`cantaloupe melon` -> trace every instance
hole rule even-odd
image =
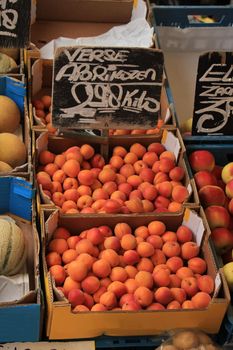
[[[8,73],[17,68],[17,64],[13,58],[5,54],[0,52],[0,73],[3,74]]]
[[[0,161],[2,161],[8,164],[13,168],[17,166],[23,165],[26,161],[26,148],[24,144],[20,139],[20,138],[13,134],[9,133],[0,133]]]
[[[13,169],[10,165],[4,162],[0,161],[0,173],[7,173],[12,171]]]
[[[4,275],[8,276],[13,275],[19,272],[25,262],[26,257],[27,255],[26,242],[23,231],[12,221],[5,220],[0,218],[0,275]]]
[[[15,60],[15,61],[18,60],[20,51],[18,48],[2,48],[1,46],[0,51],[0,52],[5,54],[9,56]]]
[[[6,96],[2,95],[0,95],[0,132],[8,132],[12,133],[19,127],[20,121],[20,111],[16,103],[10,98]]]

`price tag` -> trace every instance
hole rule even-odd
[[[10,343],[0,344],[0,349],[5,350],[94,350],[95,348],[95,342],[93,341],[85,341],[69,342],[65,342],[61,341],[61,342],[33,342],[14,343]]]
[[[203,55],[199,58],[197,79],[195,95],[194,113],[193,117],[192,130],[192,135],[233,135],[233,122],[232,118],[233,112],[232,100],[233,92],[233,56],[232,52],[211,52]]]
[[[7,47],[24,48],[29,45],[30,24],[31,18],[31,0],[0,0],[0,47]]]
[[[221,287],[221,278],[220,273],[217,273],[215,279],[215,290],[214,288],[213,298],[216,298],[218,294]]]
[[[205,230],[205,228],[202,220],[201,217],[198,216],[198,214],[191,210],[187,209],[185,210],[184,219],[182,225],[184,225],[188,227],[193,233],[193,235],[198,246],[200,246]]]
[[[163,76],[163,68],[164,62],[163,55],[160,50],[141,48],[95,47],[59,47],[55,53],[52,89],[52,122],[54,126],[59,128],[106,129],[110,128],[121,129],[148,129],[156,127],[160,110],[160,99]]]

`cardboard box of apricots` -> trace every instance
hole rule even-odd
[[[29,86],[29,107],[30,119],[33,130],[34,129],[46,130],[46,126],[53,134],[56,130],[51,126],[51,122],[47,118],[43,119],[39,117],[40,115],[33,104],[34,101],[40,99],[45,95],[51,96],[52,86],[52,79],[53,61],[32,57],[29,53],[28,60],[28,75],[30,83]],[[149,138],[153,139],[153,135],[160,133],[160,128],[176,128],[176,120],[174,114],[174,108],[171,102],[169,101],[167,92],[168,84],[165,79],[161,92],[160,103],[160,113],[159,118],[162,120],[158,122],[158,127],[147,131],[143,134],[141,130],[135,130],[133,134],[131,130],[129,135],[123,130],[109,130],[110,137],[114,137],[121,141],[125,136],[130,137],[135,140],[139,138]],[[48,108],[44,110],[46,117],[49,112]]]
[[[51,152],[58,157],[64,157],[64,155],[58,156],[70,148],[77,149],[77,146],[80,147],[87,144],[91,145],[92,149],[95,153],[91,159],[98,159],[99,156],[102,162],[108,163],[112,156],[113,152],[119,145],[118,140],[114,138],[90,136],[83,135],[78,137],[74,135],[74,137],[69,136],[57,136],[51,135],[47,132],[42,132],[33,130],[33,144],[35,147],[33,154],[36,183],[38,187],[37,196],[38,212],[40,212],[41,208],[55,208],[55,204],[63,210],[63,213],[67,213],[63,209],[63,204],[59,204],[55,199],[56,194],[53,192],[57,192],[59,196],[64,196],[61,192],[65,191],[69,188],[73,187],[74,192],[77,192],[80,194],[79,198],[73,199],[78,204],[79,211],[73,211],[74,214],[83,214],[82,207],[90,207],[92,203],[80,205],[79,206],[78,201],[87,200],[92,195],[93,203],[93,208],[97,203],[97,199],[107,199],[106,194],[98,196],[94,195],[95,188],[93,186],[92,193],[87,196],[83,196],[84,193],[78,192],[78,184],[76,175],[73,179],[69,177],[62,182],[62,184],[58,184],[60,189],[51,188],[51,193],[47,192],[45,187],[43,187],[41,175],[47,177],[46,169],[52,165],[50,165],[46,168],[46,160],[42,160],[42,154],[46,154],[47,151]],[[165,150],[165,152],[171,153],[174,158],[171,162],[173,166],[177,165],[179,170],[182,172],[182,179],[180,182],[182,191],[180,193],[186,192],[184,199],[179,198],[175,199],[171,197],[170,188],[172,184],[171,179],[168,175],[162,174],[166,177],[156,182],[166,181],[169,187],[169,193],[163,194],[167,197],[166,204],[162,205],[160,202],[155,205],[154,201],[156,200],[160,201],[161,199],[159,195],[163,196],[160,190],[157,194],[155,189],[156,183],[152,184],[154,177],[159,176],[152,171],[152,167],[148,166],[148,172],[150,172],[153,179],[139,178],[139,175],[136,175],[137,171],[135,170],[135,181],[145,182],[153,188],[153,192],[156,192],[152,199],[150,197],[150,203],[146,202],[152,207],[143,210],[139,209],[133,209],[129,211],[132,213],[137,213],[137,215],[144,215],[145,212],[150,212],[159,207],[167,205],[172,201],[181,201],[172,212],[183,211],[183,206],[197,206],[199,202],[194,180],[190,178],[187,170],[186,163],[183,156],[184,152],[184,148],[178,129],[171,130],[165,129],[164,130],[162,135],[156,135],[152,140]],[[118,189],[118,185],[114,183],[116,188],[109,192],[109,199],[114,199],[119,194],[125,205],[127,200],[132,198],[135,194],[138,202],[142,199],[148,199],[144,194],[141,198],[141,193],[137,193],[140,184],[133,184],[128,194],[123,195],[119,193],[112,194],[112,192],[122,192]],[[120,147],[124,147],[125,151],[132,155],[129,151],[133,145],[137,145],[145,151],[150,149],[150,145],[154,145],[150,138],[143,141],[140,138],[136,144],[134,139],[125,137],[120,144]],[[62,179],[55,179],[56,175],[52,170],[49,181],[58,182]],[[117,215],[122,215],[123,211],[120,207],[115,213]],[[98,181],[98,187],[102,187],[106,181],[103,178],[101,183]],[[118,177],[123,177],[120,175],[121,169],[118,169],[113,175],[119,173]],[[63,169],[59,170],[55,163],[54,165],[57,171],[63,173]],[[134,165],[128,165],[130,173]],[[88,213],[100,213],[99,209]],[[139,158],[138,163],[145,163]],[[92,165],[95,169],[99,165]],[[73,183],[68,185],[69,180]],[[65,184],[64,181],[67,182],[68,188]],[[40,164],[40,159],[44,163]],[[82,170],[84,165],[80,165]],[[82,185],[82,180],[78,180]],[[159,215],[155,211],[154,215]],[[104,187],[102,191],[106,192]],[[152,180],[151,184],[147,183]],[[177,182],[173,184],[177,186]],[[99,200],[99,204],[103,204]],[[122,182],[124,180],[118,179]],[[136,193],[131,194],[132,191]],[[55,157],[54,160],[56,164]]]
[[[129,215],[124,217],[113,215],[108,216],[84,217],[61,216],[58,210],[44,209],[41,218],[41,229],[43,241],[42,252],[47,309],[46,324],[46,333],[49,339],[90,338],[102,335],[117,336],[136,336],[160,334],[176,328],[199,328],[208,333],[217,333],[228,306],[230,297],[226,282],[221,271],[218,273],[209,241],[209,231],[202,209],[191,210],[187,208],[184,213],[162,216],[156,219],[154,215],[136,216]],[[75,310],[62,291],[63,284],[51,277],[52,272],[47,265],[49,261],[47,253],[55,250],[49,248],[49,244],[52,238],[59,236],[52,236],[58,227],[68,230],[71,235],[84,235],[83,231],[103,225],[113,231],[117,224],[127,223],[134,233],[138,226],[148,227],[153,220],[160,220],[167,230],[175,231],[182,225],[186,226],[193,231],[193,240],[201,247],[199,255],[205,260],[207,268],[206,274],[211,275],[213,291],[208,298],[209,302],[207,308],[201,301],[200,308],[178,309],[146,309],[146,302],[141,304],[143,309],[123,309],[110,310],[105,308],[100,311],[89,310],[83,306]],[[110,274],[110,279],[115,280]]]

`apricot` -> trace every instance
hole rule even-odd
[[[138,254],[142,257],[150,257],[154,254],[155,250],[152,244],[151,244],[147,242],[140,242],[137,247],[137,250]]]
[[[197,282],[197,279],[195,277],[189,276],[191,277],[187,277],[183,279],[182,278],[181,284],[181,288],[183,288],[183,289],[189,297],[191,297],[195,295],[199,290]]]
[[[111,271],[111,266],[107,260],[101,258],[93,263],[92,268],[93,271],[96,276],[100,278],[104,278],[110,275]]]
[[[195,257],[188,260],[188,266],[194,273],[203,274],[206,270],[207,266],[205,260],[199,257]]]
[[[78,305],[82,305],[84,301],[85,300],[83,291],[81,289],[75,288],[71,290],[70,290],[67,297],[68,299],[68,300],[73,308],[77,306]]]
[[[134,265],[140,261],[140,255],[134,250],[128,250],[124,252],[123,257],[123,261],[125,264],[126,265]]]
[[[152,272],[144,271],[140,271],[136,274],[135,279],[135,280],[139,287],[140,286],[144,286],[150,289],[153,287],[154,283],[153,277],[151,273]]]
[[[155,221],[151,221],[148,225],[148,230],[150,235],[159,235],[159,236],[163,235],[166,230],[166,226],[165,225],[162,221],[154,220]]]
[[[87,253],[82,253],[78,255],[76,259],[78,262],[82,262],[83,264],[87,266],[88,270],[91,270],[93,264],[95,260],[95,258],[89,254]]]
[[[165,263],[166,261],[166,257],[164,253],[160,249],[156,249],[155,248],[154,253],[151,257],[151,259],[154,265],[161,264]]]
[[[67,297],[70,290],[71,291],[73,289],[80,289],[81,285],[80,286],[80,282],[75,281],[69,276],[67,276],[64,282],[63,287],[65,296]]]
[[[68,245],[66,240],[62,238],[54,238],[49,242],[48,249],[49,252],[56,252],[61,255],[68,249]]]
[[[98,278],[94,276],[87,276],[86,278],[82,280],[81,285],[82,290],[87,293],[92,295],[93,294],[100,288],[100,282]]]
[[[199,253],[200,248],[199,247],[196,242],[185,242],[181,247],[181,254],[182,258],[186,260],[196,257]]]
[[[197,283],[199,290],[208,294],[211,294],[214,290],[215,284],[213,278],[209,275],[202,275],[197,279]]]
[[[92,242],[91,242],[87,239],[84,238],[77,242],[77,243],[75,247],[75,248],[78,253],[79,254],[83,253],[87,253],[91,255],[93,251],[93,246]]]
[[[166,262],[166,264],[170,270],[171,272],[176,273],[179,268],[183,267],[183,260],[178,256],[174,256],[169,258],[168,258]]]
[[[184,225],[180,225],[177,230],[176,233],[178,242],[183,243],[187,242],[192,240],[193,233],[192,233],[191,229]]]
[[[64,264],[67,264],[76,259],[76,258],[78,254],[76,250],[74,249],[67,249],[67,250],[63,252],[62,256],[62,260]]]
[[[144,286],[139,286],[135,291],[133,295],[136,302],[142,306],[142,307],[146,307],[150,305],[152,303],[153,299],[153,292],[148,288]]]
[[[126,273],[127,271],[128,276],[130,279],[134,279],[138,271],[138,269],[134,266],[130,265],[126,265],[125,268]]]
[[[110,274],[110,278],[112,281],[116,281],[125,282],[127,280],[128,276],[128,275],[124,268],[119,266],[115,266],[117,267],[113,267],[111,272]]]
[[[60,254],[57,252],[53,251],[51,252],[46,255],[46,262],[48,267],[50,267],[54,265],[61,265],[62,262]]]
[[[171,291],[168,287],[164,286],[163,287],[159,287],[155,292],[154,295],[155,301],[165,306],[166,305],[170,303],[173,299],[173,296]]]
[[[207,308],[211,300],[211,299],[210,295],[205,292],[198,292],[193,296],[191,300],[193,304],[194,308],[200,309],[205,308]]]
[[[158,270],[153,272],[153,278],[154,282],[157,287],[165,287],[169,285],[170,283],[170,272],[164,269],[160,269]]]
[[[71,236],[70,232],[64,227],[61,226],[57,227],[53,233],[52,239],[53,238],[62,238],[66,240]]]
[[[123,282],[119,281],[115,280],[117,281],[110,282],[112,283],[108,286],[107,291],[110,291],[114,293],[117,298],[119,298],[123,295],[127,293],[127,289],[125,284]]]
[[[185,173],[184,168],[183,168],[180,166],[176,166],[170,170],[169,173],[169,178],[174,181],[182,181],[185,175]]]
[[[91,309],[91,311],[106,311],[107,309],[107,307],[100,303],[98,303],[94,305],[93,306]]]
[[[88,271],[88,267],[83,262],[76,260],[74,260],[68,264],[67,272],[70,277],[74,280],[78,282],[82,281],[87,275]]]
[[[180,267],[176,272],[176,274],[181,280],[187,277],[193,277],[194,275],[193,271],[188,267],[184,266],[182,267]]]
[[[104,293],[100,296],[100,304],[104,305],[108,310],[110,310],[117,305],[117,300],[115,295],[112,291],[108,291]]]
[[[51,179],[49,175],[49,174],[44,171],[39,171],[36,176],[37,182],[39,184],[42,186],[43,190],[50,190],[52,185]]]
[[[143,168],[139,174],[139,178],[140,177],[142,181],[147,182],[151,184],[153,184],[155,176],[155,174],[153,170],[149,168]]]

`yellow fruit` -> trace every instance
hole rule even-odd
[[[20,139],[20,138],[13,134],[9,133],[0,133],[0,161],[2,161],[8,164],[14,168],[17,166],[23,165],[26,161],[26,148],[24,144]]]
[[[0,161],[0,173],[7,173],[12,171],[13,170],[11,166],[8,164],[2,161]]]
[[[16,103],[10,98],[6,96],[2,95],[0,95],[0,132],[6,132],[13,133],[18,127],[20,123],[20,111]]]

